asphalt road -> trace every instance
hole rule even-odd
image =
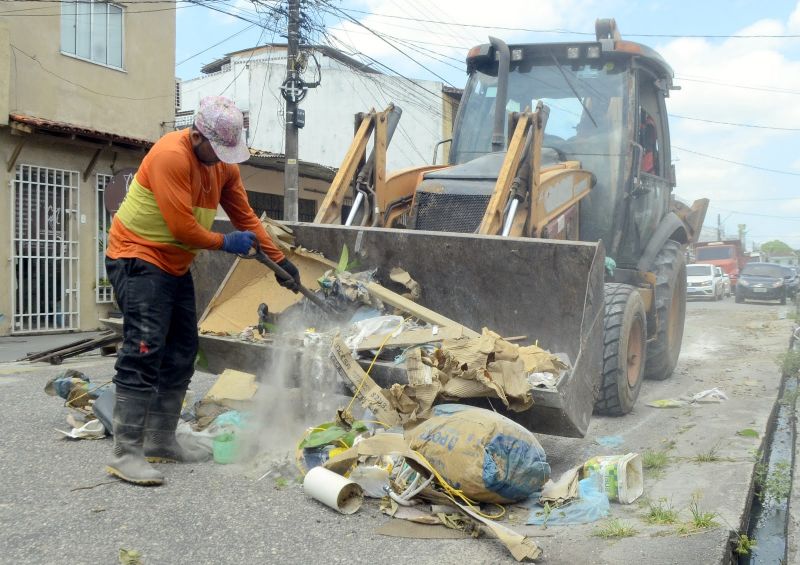
[[[305,497],[299,483],[276,480],[276,472],[259,482],[260,468],[240,469],[210,463],[163,466],[168,481],[164,487],[146,489],[109,481],[102,468],[111,446],[110,440],[72,442],[64,439],[52,428],[65,426],[67,411],[58,399],[45,395],[42,389],[48,378],[67,367],[79,369],[100,383],[111,378],[114,360],[84,355],[58,367],[12,363],[0,364],[0,397],[3,402],[0,433],[0,563],[116,564],[120,547],[140,551],[146,564],[289,563],[362,563],[397,560],[418,565],[514,562],[504,548],[492,539],[432,540],[390,538],[375,534],[375,528],[390,519],[381,514],[376,501],[370,501],[355,515],[342,516]],[[689,535],[679,535],[676,526],[652,526],[645,522],[646,509],[642,504],[612,505],[612,516],[635,528],[635,536],[609,541],[595,535],[604,522],[581,526],[541,528],[521,525],[526,515],[512,507],[507,524],[534,537],[544,550],[544,563],[722,563],[729,557],[729,532],[738,529],[747,506],[754,465],[753,453],[759,448],[781,383],[775,359],[786,347],[792,322],[781,317],[788,307],[762,304],[736,305],[731,298],[719,303],[689,303],[683,352],[675,376],[664,382],[645,382],[635,412],[623,418],[595,418],[585,439],[568,439],[546,436],[540,438],[556,475],[594,455],[668,449],[669,463],[661,474],[645,473],[645,495],[654,501],[663,498],[678,512],[681,523],[690,520],[689,505],[694,495],[704,511],[716,513],[717,526]],[[729,401],[674,409],[658,409],[645,406],[645,402],[697,392],[715,387],[723,389]],[[193,385],[200,395],[214,382],[211,375],[197,373]],[[602,447],[596,439],[619,435],[624,443],[616,448]],[[720,460],[699,464],[697,456],[713,452]],[[736,432],[746,428],[757,430],[759,438],[740,437]]]

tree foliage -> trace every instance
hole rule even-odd
[[[764,243],[760,247],[761,251],[771,256],[778,256],[793,255],[794,251],[789,245],[782,241],[778,240],[774,240]]]

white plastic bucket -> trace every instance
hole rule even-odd
[[[344,514],[351,514],[357,511],[362,505],[364,496],[362,488],[354,482],[323,467],[313,467],[305,476],[303,485],[305,494]]]
[[[604,456],[598,456],[590,459],[584,465],[584,473],[597,472],[601,474],[604,487],[610,500],[626,504],[632,503],[644,493],[642,462],[640,455],[636,453],[629,453],[624,455]]]

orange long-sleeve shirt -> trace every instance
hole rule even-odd
[[[190,129],[166,134],[155,144],[144,158],[114,219],[110,230],[107,256],[111,258],[139,258],[154,264],[169,273],[177,276],[185,274],[199,249],[220,249],[224,235],[210,231],[218,205],[222,207],[238,230],[255,232],[263,251],[278,263],[285,257],[269,236],[250,206],[241,179],[238,165],[222,163],[204,165],[195,156],[189,135]]]

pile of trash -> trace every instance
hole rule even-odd
[[[280,321],[264,307],[258,324],[246,328],[239,339],[280,342],[294,347],[330,351],[330,380],[339,377],[353,397],[327,421],[310,426],[297,441],[293,462],[304,477],[304,491],[311,497],[345,515],[360,510],[365,497],[380,499],[381,511],[397,519],[382,527],[381,533],[397,536],[405,523],[432,528],[462,536],[488,535],[499,540],[517,560],[535,560],[543,553],[535,541],[500,522],[508,505],[520,505],[529,511],[527,523],[556,525],[587,522],[608,515],[610,501],[630,503],[643,493],[641,461],[637,454],[594,458],[553,481],[546,454],[534,434],[500,413],[466,404],[483,398],[513,413],[531,409],[536,387],[554,388],[571,368],[569,359],[533,345],[522,346],[484,327],[479,333],[415,303],[422,289],[405,271],[396,268],[389,274],[399,293],[378,284],[374,272],[353,273],[331,268],[319,280],[320,293],[338,314],[321,316],[307,300],[293,304],[280,313]],[[252,454],[242,453],[243,438],[257,416],[253,400],[261,384],[255,375],[229,369],[222,373],[202,400],[186,399],[176,435],[183,448],[220,464],[239,462]],[[97,386],[81,374],[64,374],[50,381],[45,390],[62,397],[83,419],[70,419],[74,429],[64,434],[74,438],[101,437],[110,432],[110,408],[113,404],[113,384]],[[405,375],[403,381],[375,377],[377,366]],[[314,328],[301,323],[314,318]]]

